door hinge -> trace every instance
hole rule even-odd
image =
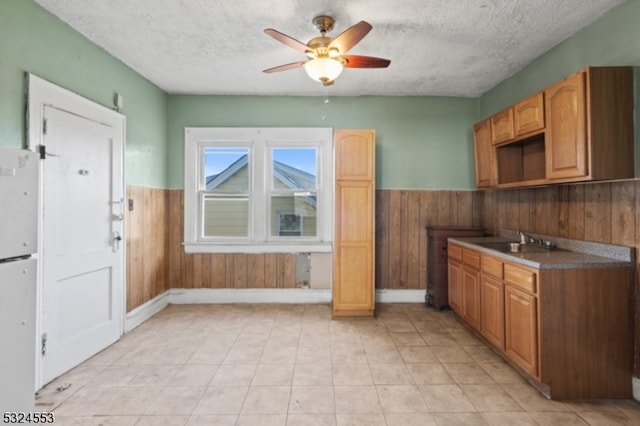
[[[38,150],[40,157],[41,161],[42,160],[46,159],[46,146],[44,145],[38,145]]]
[[[43,134],[46,135],[47,135],[47,119],[45,118],[43,118]]]
[[[41,337],[41,352],[42,356],[44,356],[46,355],[47,343],[47,333],[43,333]]]

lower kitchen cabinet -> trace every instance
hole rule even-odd
[[[504,288],[505,346],[505,352],[509,357],[512,360],[534,377],[538,377],[538,342],[537,325],[538,321],[536,296],[526,293],[511,285],[507,284]]]
[[[480,327],[480,275],[479,270],[474,267],[465,264],[463,268],[462,291],[462,315],[465,321],[472,327],[478,331]]]
[[[598,267],[574,265],[570,268],[534,268],[503,257],[490,255],[450,241],[448,246],[449,258],[449,304],[459,318],[480,336],[531,383],[551,399],[629,398],[632,394],[632,364],[633,356],[632,337],[633,323],[632,314],[633,268],[625,266]],[[481,266],[472,267],[476,259],[481,259]]]
[[[448,291],[449,299],[449,306],[465,320],[470,325],[478,331],[480,322],[479,314],[480,292],[480,258],[477,253],[466,249],[462,249],[458,246],[453,246],[449,245],[448,251],[449,261],[448,273],[449,277],[449,287]]]
[[[501,280],[488,275],[483,271],[480,284],[480,315],[481,333],[492,345],[501,350],[504,350],[504,290],[504,284]]]
[[[462,287],[462,281],[463,267],[461,263],[449,257],[448,272],[448,280],[449,284],[448,289],[448,304],[453,311],[461,315],[462,313],[463,296]]]

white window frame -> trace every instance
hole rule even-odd
[[[333,128],[233,128],[187,127],[185,132],[184,233],[184,245],[186,253],[228,253],[331,252],[333,236],[333,190],[334,182],[333,159]],[[202,236],[202,223],[201,184],[205,179],[204,160],[201,155],[205,147],[249,147],[250,198],[249,203],[249,238],[212,237],[206,238]],[[270,220],[271,202],[272,183],[271,156],[272,148],[306,148],[313,147],[317,149],[317,166],[318,178],[317,199],[318,203],[317,218],[317,235],[312,237],[286,237],[270,236],[271,225]]]

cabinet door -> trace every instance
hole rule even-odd
[[[476,185],[479,188],[486,188],[495,186],[496,182],[495,153],[494,148],[491,142],[491,135],[490,120],[488,119],[475,125],[473,134],[474,142]]]
[[[579,72],[549,87],[545,92],[545,97],[547,105],[546,112],[546,178],[551,179],[558,179],[587,176],[589,172],[588,167],[588,157],[586,123],[585,86],[585,72]]]
[[[463,312],[462,317],[470,326],[477,330],[480,330],[480,293],[479,270],[466,265],[463,268],[462,291],[462,310]]]
[[[462,277],[463,273],[462,268],[462,264],[456,261],[450,260],[448,264],[448,302],[452,310],[462,316],[462,297]]]
[[[538,130],[542,130],[544,127],[544,97],[543,92],[539,92],[515,104],[514,109],[514,132],[516,137]]]
[[[534,376],[538,378],[538,348],[537,325],[537,298],[507,284],[505,287],[505,350],[508,356],[521,367]]]
[[[503,282],[497,279],[483,273],[481,276],[480,291],[480,308],[481,316],[480,320],[481,334],[498,349],[504,350],[504,286]]]
[[[513,109],[510,107],[494,115],[490,118],[491,122],[492,141],[494,145],[514,139],[514,132]]]
[[[334,139],[335,141],[335,154],[336,158],[335,167],[335,180],[358,180],[373,181],[375,177],[374,175],[375,165],[375,134],[373,130],[336,130]]]
[[[349,316],[358,315],[356,311],[362,311],[362,315],[373,313],[374,305],[374,271],[373,256],[374,197],[373,182],[347,182],[337,182],[336,189],[336,238],[335,245],[333,299],[334,315],[339,311],[349,312]]]

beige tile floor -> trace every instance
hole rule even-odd
[[[118,342],[48,385],[37,396],[37,409],[54,411],[57,425],[76,425],[399,425],[640,425],[640,405],[633,401],[553,402],[542,396],[481,342],[456,321],[451,312],[436,312],[420,304],[379,304],[376,319],[331,321],[329,305],[236,305],[172,305],[126,335]]]

